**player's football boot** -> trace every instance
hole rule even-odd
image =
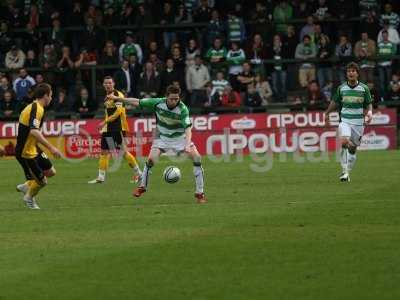
[[[141,175],[137,174],[135,175],[133,175],[131,179],[131,183],[136,183],[140,182],[141,178]]]
[[[206,203],[208,202],[207,198],[206,198],[204,193],[195,193],[195,196],[197,203],[201,204]]]
[[[340,176],[340,181],[343,182],[350,182],[350,178],[348,173],[342,173]]]
[[[16,186],[16,189],[17,191],[22,193],[25,194],[27,193],[29,187],[27,186],[29,185],[24,184],[20,184]]]
[[[88,180],[88,184],[97,184],[104,183],[105,181],[104,179],[96,178],[96,179],[89,181]]]
[[[24,201],[27,207],[31,209],[36,209],[36,210],[40,209],[40,208],[33,197],[28,196],[30,195],[25,195],[23,198]]]
[[[133,195],[135,197],[140,197],[144,192],[145,194],[146,190],[144,187],[140,187],[140,186],[138,187],[134,190]]]

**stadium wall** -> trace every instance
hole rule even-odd
[[[336,131],[340,116],[336,113],[332,115],[330,125],[325,124],[323,111],[314,112],[273,114],[269,113],[205,115],[192,117],[193,139],[201,154],[206,155],[232,154],[239,151],[245,154],[271,152],[305,152],[334,151],[336,147]],[[56,120],[44,122],[43,132],[46,137],[64,153],[65,157],[71,159],[84,159],[88,157],[97,157],[100,152],[100,135],[96,126],[102,121],[98,119],[90,119],[86,120]],[[395,109],[377,109],[374,114],[372,124],[366,128],[360,148],[362,150],[388,150],[397,148],[397,115]],[[130,132],[127,137],[127,145],[130,151],[139,156],[147,155],[153,139],[153,133],[155,126],[155,118],[128,118]],[[5,150],[5,155],[12,156],[19,124],[15,122],[0,122],[0,144]]]

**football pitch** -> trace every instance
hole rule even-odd
[[[275,156],[272,169],[267,172],[255,172],[250,168],[251,158],[246,158],[240,163],[233,157],[226,158],[232,162],[216,163],[204,158],[208,204],[199,205],[194,202],[192,166],[188,163],[172,163],[164,158],[153,170],[149,190],[141,199],[134,199],[131,194],[134,184],[130,183],[130,171],[124,163],[117,172],[108,174],[107,183],[100,185],[89,185],[85,182],[97,176],[97,160],[72,163],[61,160],[54,161],[58,174],[40,194],[38,200],[41,211],[31,211],[24,207],[21,195],[15,191],[15,185],[22,182],[23,175],[15,160],[0,160],[0,299],[230,299],[381,299],[400,299],[400,151],[376,152],[359,152],[356,168],[351,175],[351,183],[338,183],[339,165],[331,157],[330,162],[309,163],[297,163],[291,155],[283,159]],[[171,185],[162,182],[162,170],[169,164],[176,164],[182,171],[183,177],[179,183]]]

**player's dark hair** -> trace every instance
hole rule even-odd
[[[49,97],[51,90],[51,86],[47,83],[39,83],[35,88],[33,92],[33,97],[34,99],[38,99],[42,98],[46,95],[48,95]]]
[[[114,81],[113,77],[111,76],[106,76],[102,79],[104,80],[102,81],[110,79]]]
[[[167,96],[171,94],[179,94],[180,96],[181,91],[182,90],[178,87],[171,85],[169,86],[168,86],[166,90],[166,94]]]
[[[346,71],[350,69],[352,69],[356,70],[359,75],[360,71],[360,68],[358,64],[354,62],[349,62],[351,63],[347,64],[346,69]]]

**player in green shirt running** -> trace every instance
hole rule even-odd
[[[368,86],[358,81],[359,75],[359,66],[353,62],[347,65],[346,70],[347,81],[339,86],[328,108],[325,113],[325,118],[326,124],[329,124],[329,113],[334,111],[340,108],[340,116],[341,118],[338,129],[338,133],[342,149],[341,152],[341,159],[342,173],[340,176],[340,181],[345,182],[350,182],[349,172],[353,169],[356,159],[356,151],[361,142],[364,130],[364,124],[369,124],[372,119],[372,105],[371,94]]]
[[[204,172],[201,163],[201,157],[196,147],[192,141],[192,126],[188,109],[184,103],[180,99],[181,89],[170,85],[167,89],[165,98],[150,98],[146,99],[128,98],[119,98],[116,95],[115,98],[126,102],[136,107],[149,109],[156,114],[156,128],[155,137],[142,175],[140,184],[135,190],[133,194],[135,197],[139,197],[147,190],[149,175],[149,171],[157,160],[161,153],[168,151],[172,151],[176,154],[180,154],[184,152],[193,160],[193,171],[195,178],[196,188],[195,197],[198,203],[206,203],[207,200],[204,194]]]

